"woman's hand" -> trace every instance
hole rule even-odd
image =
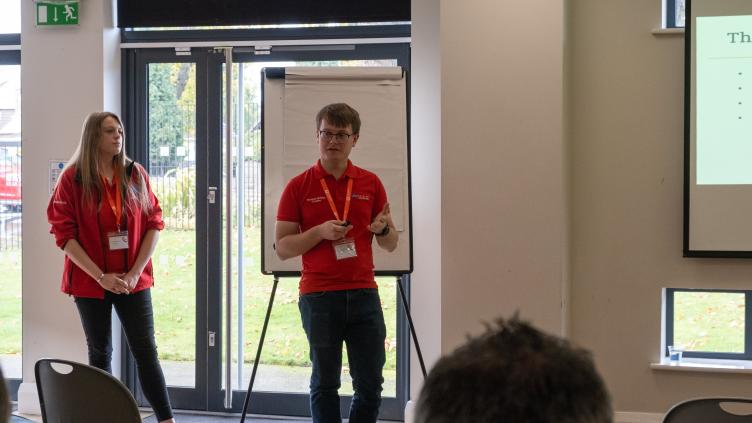
[[[132,271],[131,271],[127,273],[118,274],[117,276],[124,281],[127,285],[129,293],[133,291],[137,284],[141,274],[136,274]]]
[[[98,282],[105,290],[112,292],[116,294],[129,294],[131,290],[127,282],[120,277],[120,275],[113,273],[105,273],[102,277]]]

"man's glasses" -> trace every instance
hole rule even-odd
[[[339,143],[343,143],[347,141],[353,134],[343,133],[334,133],[324,130],[319,130],[319,137],[323,140],[329,142],[333,140]]]

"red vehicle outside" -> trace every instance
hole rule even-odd
[[[10,147],[0,147],[0,203],[3,211],[20,212],[21,210],[22,191],[21,186],[21,177],[20,158],[17,152],[18,148]]]

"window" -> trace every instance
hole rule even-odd
[[[0,14],[0,34],[17,34],[21,32],[21,11],[20,13],[21,0],[6,0],[2,2],[3,11]]]
[[[664,22],[666,28],[683,28],[685,25],[685,6],[686,0],[665,0],[665,17]]]
[[[666,345],[662,355],[667,356],[667,345],[677,346],[684,351],[683,356],[690,358],[735,359],[752,360],[752,337],[749,333],[748,318],[752,312],[752,291],[738,290],[718,290],[671,288],[666,290],[665,301],[665,325]]]
[[[0,278],[0,364],[6,377],[12,400],[16,400],[18,387],[22,377],[22,346],[21,309],[22,305],[21,272],[22,225],[21,170],[21,98],[20,94],[21,74],[20,58],[21,0],[0,1],[3,7],[0,17],[0,265],[4,270]]]

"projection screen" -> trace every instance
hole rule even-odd
[[[752,257],[752,2],[745,0],[693,0],[687,2],[685,44],[685,150],[684,217],[684,255],[688,257]]]

